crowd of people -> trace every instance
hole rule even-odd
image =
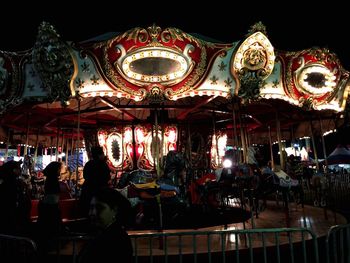
[[[94,237],[81,251],[80,262],[95,262],[99,259],[110,259],[118,250],[123,262],[132,262],[132,246],[126,230],[129,225],[135,220],[130,201],[119,192],[113,188],[110,169],[105,155],[101,147],[92,147],[90,159],[83,168],[83,176],[84,182],[78,187],[62,175],[65,169],[64,163],[57,161],[50,162],[42,172],[42,177],[33,175],[30,180],[31,170],[31,158],[25,158],[24,163],[11,160],[0,166],[0,207],[4,212],[0,218],[0,234],[23,236],[31,237],[38,245],[39,251],[44,263],[47,252],[57,248],[57,240],[61,235],[69,234],[70,230],[63,222],[60,201],[75,198],[79,211],[79,218],[85,219],[85,230]],[[218,183],[235,177],[244,178],[256,178],[257,189],[264,191],[272,189],[266,186],[268,181],[273,185],[279,185],[281,178],[276,175],[278,171],[272,167],[271,161],[261,168],[256,165],[237,165],[230,168],[224,168],[217,171],[213,178]],[[287,161],[286,169],[287,175],[296,181],[306,178],[309,184],[314,172],[307,167],[302,165],[295,156],[290,156]],[[31,217],[31,207],[33,198],[39,199],[38,206],[38,217],[34,223]],[[172,173],[167,173],[171,175],[168,179],[176,185],[184,186],[189,180],[183,180],[179,184]],[[229,153],[224,157],[233,159]],[[180,171],[184,170],[182,163]],[[169,159],[166,163],[171,163]]]
[[[4,212],[0,218],[0,234],[19,236],[25,236],[31,238],[37,243],[39,255],[42,262],[47,261],[48,252],[57,248],[58,240],[60,236],[67,234],[70,230],[62,221],[60,201],[72,197],[70,187],[60,180],[63,163],[56,161],[49,163],[42,172],[44,177],[42,190],[38,204],[38,216],[35,223],[31,219],[32,190],[26,176],[23,172],[22,162],[11,160],[0,166],[0,209]],[[110,259],[117,250],[123,262],[132,262],[133,251],[130,239],[127,234],[125,226],[133,221],[131,210],[131,205],[128,199],[110,186],[110,171],[105,156],[101,147],[93,147],[91,151],[91,159],[85,164],[83,172],[84,179],[80,196],[76,196],[80,216],[88,223],[85,230],[92,238],[81,251],[79,262],[95,262],[102,259]]]

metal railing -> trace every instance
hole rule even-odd
[[[326,245],[326,255],[327,263],[341,263],[350,262],[350,223],[345,225],[340,225],[332,226],[329,230],[325,241]]]
[[[157,233],[130,235],[133,241],[135,257],[135,263],[142,262],[177,262],[181,263],[186,262],[220,262],[224,263],[229,262],[251,262],[249,263],[260,262],[269,263],[274,262],[281,263],[308,262],[319,263],[317,240],[315,234],[308,229],[300,228],[277,228],[275,229],[224,230],[218,231],[199,231],[168,233]]]
[[[7,262],[12,262],[31,263],[38,262],[38,252],[37,247],[34,241],[28,238],[15,236],[7,235],[0,234],[0,262],[4,263]]]
[[[146,233],[129,234],[133,244],[134,250],[134,263],[176,262],[183,263],[189,262],[193,263],[202,262],[214,263],[219,262],[223,263],[230,262],[238,263],[243,262],[258,263],[262,262],[267,263],[292,263],[296,262],[311,263],[319,263],[317,240],[315,234],[311,230],[303,228],[279,228],[274,229],[261,229],[231,230],[209,231],[199,231]],[[77,255],[84,242],[90,238],[86,236],[79,235],[77,236],[63,237],[62,241],[66,243],[69,242],[70,255],[73,263],[77,261]],[[63,256],[59,250],[55,256]]]

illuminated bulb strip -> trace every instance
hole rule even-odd
[[[336,84],[335,79],[336,81],[336,76],[327,68],[319,66],[312,66],[305,68],[300,74],[298,78],[301,85],[305,90],[311,94],[317,95],[321,95],[332,91]],[[308,77],[309,76],[307,75],[312,73],[317,73],[321,74],[325,77],[326,81],[324,86],[320,88],[316,88],[312,86],[307,82],[305,81]]]
[[[123,150],[121,135],[116,133],[109,135],[106,141],[107,147],[107,155],[109,160],[110,160],[114,167],[119,167],[121,164],[122,166],[122,155],[124,158],[124,154],[122,154],[122,148]],[[113,154],[112,143],[113,141],[117,141],[120,147],[119,148],[119,153],[118,153],[120,157],[119,160],[114,159]]]
[[[335,128],[334,130],[330,130],[323,133],[323,136],[325,136],[329,134],[337,132],[337,131]]]
[[[125,58],[122,63],[121,67],[124,73],[128,77],[137,80],[146,82],[157,83],[161,82],[174,80],[183,77],[186,73],[189,67],[189,64],[185,58],[177,54],[167,50],[163,50],[159,49],[160,50],[151,49],[153,50],[146,50],[135,53]],[[178,62],[180,66],[179,70],[168,74],[162,75],[148,75],[142,74],[135,72],[130,68],[130,64],[137,60],[144,59],[146,58],[166,58],[172,60],[174,60]]]

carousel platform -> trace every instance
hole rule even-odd
[[[176,229],[148,230],[135,229],[128,232],[136,248],[137,262],[164,262],[164,254],[166,253],[167,261],[170,262],[193,262],[194,252],[193,233],[198,232],[202,233],[196,237],[195,254],[198,262],[208,262],[208,245],[210,240],[210,252],[213,256],[211,262],[222,262],[220,255],[222,256],[222,235],[208,237],[207,232],[213,233],[227,230],[242,231],[243,235],[240,234],[226,235],[225,240],[225,254],[232,257],[239,251],[242,263],[244,255],[249,258],[248,242],[250,247],[254,248],[254,255],[260,252],[272,250],[275,250],[274,240],[277,236],[275,232],[272,235],[264,237],[264,248],[261,246],[262,242],[262,234],[252,235],[245,233],[245,230],[276,229],[291,229],[302,228],[306,230],[301,237],[300,233],[296,234],[292,234],[287,231],[279,236],[279,245],[284,246],[288,249],[292,242],[296,252],[302,240],[310,241],[312,237],[307,231],[314,233],[316,240],[324,240],[330,228],[335,225],[348,223],[346,218],[340,214],[323,208],[306,205],[303,207],[292,202],[289,207],[289,214],[287,217],[285,209],[281,204],[274,201],[268,201],[265,210],[261,212],[257,219],[255,216],[246,218],[247,214],[237,209],[227,209],[230,211],[223,216],[224,212],[220,210],[205,215],[201,214],[196,217],[191,215],[198,224],[192,227],[191,222],[185,227]],[[65,245],[59,252],[61,262],[72,262],[72,251],[77,254],[86,240],[76,240],[65,241]],[[182,257],[181,261],[179,261],[179,233],[182,237],[180,243]],[[216,218],[218,219],[217,224],[209,226],[208,222]],[[243,222],[234,221],[242,216],[247,220]],[[290,255],[281,249],[281,256]],[[226,221],[231,215],[234,220],[230,222]],[[160,239],[159,234],[166,235],[166,243],[163,235]],[[234,212],[241,213],[239,217]],[[307,251],[311,242],[306,247]],[[56,256],[54,252],[50,256]],[[322,253],[321,244],[319,249]],[[152,241],[149,240],[152,235]],[[255,260],[252,262],[261,262]]]
[[[194,229],[198,231],[210,231],[233,230],[256,229],[270,229],[274,228],[278,229],[285,228],[305,228],[310,230],[315,234],[318,239],[326,236],[331,226],[344,224],[348,223],[346,219],[343,215],[323,208],[306,205],[303,207],[292,202],[289,207],[289,214],[287,217],[285,209],[279,202],[279,204],[274,201],[267,201],[267,205],[264,211],[258,214],[258,218],[252,217],[245,222],[241,222],[225,224],[218,224],[214,226],[200,227]],[[187,244],[185,238],[182,242],[182,253],[186,254],[186,250],[190,254],[193,249],[193,241],[189,239]],[[144,249],[148,244],[140,242],[137,246],[138,248],[137,254],[142,258],[142,256],[148,257],[149,252]],[[230,247],[227,247],[226,250],[233,250],[237,249],[245,250],[247,245],[243,242],[238,242],[238,245],[235,244]],[[170,255],[178,255],[178,248],[175,244],[173,248],[170,244],[167,249],[167,253]],[[202,242],[198,243],[197,252],[202,250],[203,252],[207,251],[207,242]],[[146,230],[144,231],[129,231],[129,235],[137,235],[154,232],[150,230]],[[171,229],[167,230],[163,230],[163,232],[170,233],[189,231],[189,229]],[[253,247],[257,247],[261,242],[261,237],[257,237],[256,239],[252,238],[251,241]],[[221,242],[219,242],[211,248],[211,252],[220,251],[221,247]],[[156,249],[152,251],[152,255],[162,255],[165,253],[160,249]],[[280,239],[281,244],[288,243],[287,239]],[[296,238],[295,242],[299,242],[300,240]],[[267,238],[266,243],[270,242]],[[203,247],[200,247],[201,243]]]

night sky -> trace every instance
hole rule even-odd
[[[267,28],[268,37],[275,49],[290,51],[296,51],[314,46],[325,47],[336,53],[345,68],[350,71],[349,33],[350,25],[348,19],[347,8],[333,1],[324,6],[321,2],[312,3],[289,1],[283,2],[279,8],[276,4],[269,6],[266,2],[258,4],[246,1],[235,6],[238,2],[230,1],[229,6],[223,2],[199,1],[200,7],[189,1],[164,1],[160,2],[118,1],[111,5],[112,1],[100,1],[80,3],[72,2],[47,2],[47,5],[37,4],[31,1],[27,3],[7,2],[1,7],[2,17],[6,11],[7,18],[2,20],[0,28],[0,50],[15,51],[31,48],[34,44],[39,24],[43,21],[47,21],[54,25],[64,40],[81,41],[109,32],[123,32],[136,26],[145,27],[155,23],[163,28],[168,27],[176,27],[188,33],[197,33],[224,42],[234,42],[243,39],[248,30],[255,22],[262,21]]]

